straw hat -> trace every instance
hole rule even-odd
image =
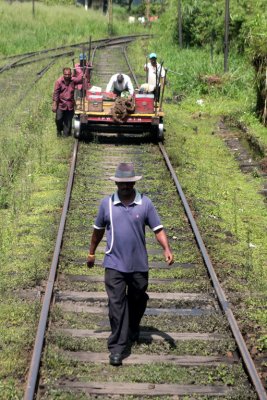
[[[116,182],[135,182],[143,178],[141,177],[143,176],[136,176],[135,173],[133,163],[120,163],[117,168],[115,174],[116,175],[109,178],[110,179]]]

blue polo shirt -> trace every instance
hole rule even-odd
[[[144,272],[148,271],[148,259],[145,241],[145,225],[149,226],[154,231],[163,228],[156,210],[150,199],[146,196],[141,194],[135,189],[136,195],[134,201],[130,205],[126,206],[122,204],[118,196],[118,192],[115,192],[112,196],[106,197],[101,202],[94,227],[96,229],[106,229],[107,246],[103,264],[105,268],[109,268],[128,273],[135,272]]]

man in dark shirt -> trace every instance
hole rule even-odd
[[[135,176],[134,168],[132,163],[120,163],[114,177],[109,177],[116,183],[118,190],[111,196],[106,197],[102,200],[94,226],[87,262],[89,268],[93,267],[95,262],[95,252],[106,230],[107,247],[103,264],[105,268],[105,285],[108,297],[109,313],[111,332],[108,341],[108,348],[110,352],[110,365],[117,366],[122,364],[123,354],[126,350],[128,338],[132,341],[138,340],[139,334],[139,325],[146,308],[148,297],[146,292],[148,285],[148,258],[145,241],[145,224],[154,232],[157,240],[163,248],[165,260],[169,265],[173,263],[173,255],[169,246],[168,240],[154,205],[148,197],[139,193],[134,187],[136,181],[140,180],[143,176]]]
[[[53,96],[53,100],[52,111],[57,114],[55,120],[57,128],[57,135],[61,136],[63,130],[63,136],[68,136],[71,134],[72,120],[74,113],[74,105],[75,107],[74,94],[75,86],[80,83],[82,83],[82,77],[72,77],[71,69],[66,67],[63,70],[63,75],[55,82]]]

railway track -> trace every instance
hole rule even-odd
[[[58,61],[61,63],[60,71],[62,71],[62,66],[67,65],[72,66],[74,58],[76,61],[80,53],[85,49],[89,50],[89,43],[91,43],[91,50],[93,51],[97,48],[104,48],[107,46],[125,46],[130,43],[139,38],[147,38],[150,36],[146,34],[142,35],[134,35],[94,40],[89,39],[87,42],[82,42],[70,45],[56,47],[54,48],[11,56],[0,60],[0,82],[2,94],[0,105],[2,111],[1,114],[0,122],[10,115],[10,109],[16,109],[23,100],[27,100],[27,97],[35,86],[38,81],[42,78],[54,67],[58,68]],[[6,98],[9,102],[9,107],[6,107]]]
[[[88,42],[82,42],[70,45],[60,46],[54,48],[31,52],[29,52],[18,55],[9,56],[4,59],[1,59],[0,61],[8,61],[7,63],[0,67],[0,74],[10,69],[15,68],[21,67],[25,65],[38,62],[43,59],[70,56],[74,55],[75,49],[77,49],[80,51],[84,48],[91,42],[92,48],[97,48],[115,45],[120,45],[130,43],[135,40],[139,38],[147,38],[152,35],[144,34],[142,35],[134,35],[122,36],[110,38],[95,40],[91,41],[91,37]]]
[[[266,395],[244,343],[226,298],[220,286],[190,209],[162,144],[157,145],[115,138],[97,138],[92,143],[75,142],[68,186],[52,263],[43,304],[25,395],[25,399],[69,399],[98,398],[136,399],[159,398],[166,400],[179,398],[190,399],[266,399]],[[114,184],[107,178],[112,175],[120,161],[134,161],[136,171],[142,173],[144,179],[138,183],[139,190],[149,196],[156,206],[166,229],[175,257],[175,263],[169,267],[162,261],[162,250],[155,244],[153,232],[146,232],[150,265],[149,295],[150,299],[145,315],[141,323],[141,334],[139,342],[129,347],[129,355],[124,359],[122,367],[115,368],[109,365],[106,342],[109,332],[106,295],[104,291],[102,260],[104,252],[104,242],[98,248],[96,266],[89,271],[85,264],[89,241],[99,202],[102,197],[114,192]],[[100,86],[107,81],[107,74],[116,72],[118,68],[131,75],[126,63],[122,68],[123,52],[120,45],[110,50],[96,50],[94,78]]]

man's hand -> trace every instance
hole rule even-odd
[[[87,264],[88,268],[92,268],[94,267],[95,259],[95,255],[93,254],[88,254],[87,260]]]
[[[53,102],[52,107],[52,112],[56,113],[57,109],[57,103],[55,102]]]
[[[174,257],[171,251],[169,250],[165,250],[164,252],[165,260],[168,264],[169,265],[173,264],[174,262]]]
[[[168,240],[166,234],[163,229],[158,230],[160,231],[155,232],[156,237],[159,243],[160,243],[164,250],[165,261],[170,265],[174,263],[174,257],[168,243]]]

